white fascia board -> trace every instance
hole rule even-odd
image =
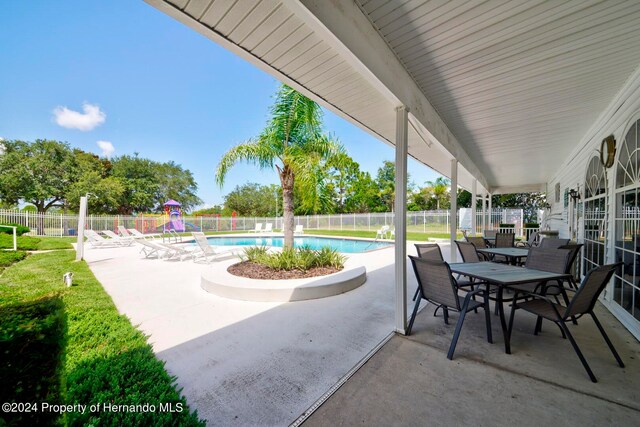
[[[397,106],[406,106],[429,134],[433,143],[439,145],[461,164],[484,188],[488,188],[487,180],[460,144],[399,60],[354,1],[338,0],[284,0],[284,4],[301,20],[326,40],[355,68],[366,78],[370,84]]]

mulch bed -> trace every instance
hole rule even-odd
[[[247,261],[244,261],[231,266],[226,270],[231,274],[243,277],[255,279],[265,279],[269,280],[288,279],[295,279],[322,276],[338,272],[342,269],[331,267],[317,267],[306,271],[296,270],[275,270],[260,264]]]

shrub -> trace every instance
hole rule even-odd
[[[17,227],[16,229],[16,233],[18,236],[22,236],[24,234],[29,232],[30,231],[29,227],[23,226],[19,224],[15,223],[0,223],[0,225],[13,226]],[[0,233],[11,234],[13,234],[13,229],[2,227],[0,227]]]
[[[269,253],[265,246],[245,248],[245,253],[243,258],[247,261],[254,262],[278,270],[299,270],[306,271],[315,267],[329,267],[342,268],[346,259],[345,257],[334,249],[328,247],[324,247],[317,251],[306,246],[299,248],[283,248],[282,252]]]
[[[515,224],[509,223],[500,223],[499,226],[499,228],[515,228]]]
[[[0,307],[0,376],[2,383],[0,390],[0,401],[8,403],[37,403],[46,402],[57,403],[61,401],[61,379],[63,371],[63,354],[66,324],[63,300],[57,295],[50,295],[34,301],[18,303]],[[27,412],[13,412],[2,414],[9,425],[53,425],[58,417],[58,413],[42,411],[38,406],[37,411]]]
[[[27,253],[22,251],[0,251],[0,268],[9,266],[15,263],[24,259],[27,255]]]

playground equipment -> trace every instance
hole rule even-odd
[[[170,200],[164,203],[165,213],[168,221],[163,224],[163,231],[169,231],[171,230],[179,232],[185,232],[185,225],[182,219],[181,204],[174,200]]]

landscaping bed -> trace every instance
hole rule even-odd
[[[331,267],[316,267],[306,270],[302,270],[294,269],[290,270],[274,269],[270,267],[253,262],[248,261],[244,261],[233,265],[226,270],[231,274],[238,276],[255,279],[278,280],[304,278],[328,275],[339,271],[343,268]]]
[[[35,254],[5,270],[0,279],[0,377],[2,381],[0,400],[4,403],[28,402],[41,404],[98,405],[99,411],[74,411],[63,414],[46,414],[42,411],[0,413],[0,425],[41,425],[45,424],[96,425],[203,425],[195,413],[190,411],[175,384],[175,379],[164,370],[164,363],[156,358],[145,336],[131,324],[127,317],[119,314],[111,299],[90,271],[85,262],[74,262],[74,251],[56,251],[48,253]],[[109,411],[104,405],[144,405],[153,405],[154,411]],[[74,272],[74,286],[67,288],[61,279],[64,272]],[[168,412],[169,405],[175,412]]]

